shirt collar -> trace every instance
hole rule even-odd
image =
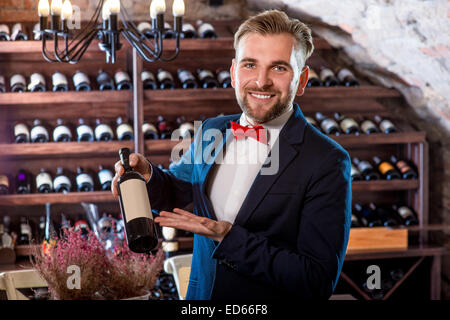
[[[292,114],[294,110],[292,104],[287,110],[279,116],[278,117],[267,122],[262,124],[263,127],[267,129],[277,129],[281,130]],[[253,121],[250,120],[245,113],[242,113],[242,114],[239,121],[240,125],[247,126],[253,126]]]

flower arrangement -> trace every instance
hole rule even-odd
[[[152,291],[159,274],[162,269],[164,257],[160,248],[155,255],[138,254],[131,251],[124,241],[112,250],[106,250],[104,245],[91,230],[85,237],[80,231],[66,229],[61,237],[57,239],[56,243],[48,248],[48,253],[44,253],[37,246],[30,259],[34,267],[47,282],[49,291],[50,299],[69,300],[104,299],[124,299],[143,295]],[[78,289],[68,285],[68,280],[71,275],[69,271],[71,266],[78,266],[80,279]]]

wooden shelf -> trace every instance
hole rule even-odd
[[[82,202],[92,202],[96,203],[113,202],[118,201],[112,194],[110,191],[97,191],[93,192],[71,192],[66,194],[56,193],[40,194],[42,193],[26,194],[22,194],[0,195],[0,205],[5,206],[37,205],[44,205],[47,203],[57,204],[55,203],[78,204]]]
[[[447,251],[445,247],[424,245],[422,246],[410,246],[404,250],[375,250],[365,251],[351,252],[347,252],[345,259],[347,261],[353,261],[371,259],[384,259],[397,258],[414,257],[431,256],[440,255],[444,255]]]

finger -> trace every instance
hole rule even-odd
[[[116,174],[113,179],[112,182],[111,186],[111,190],[113,194],[113,195],[117,197],[119,195],[118,192],[117,181],[118,183],[119,176]]]
[[[135,153],[131,153],[133,154],[130,154],[129,158],[129,162],[131,167],[135,167],[137,166],[139,162],[139,158],[137,154]]]
[[[178,213],[185,216],[193,218],[197,218],[198,216],[192,213],[185,210],[183,210],[179,208],[174,208],[174,212],[177,213]]]
[[[177,213],[165,211],[161,211],[160,214],[160,216],[174,219],[186,221],[186,220],[190,220],[185,216],[181,215]]]
[[[117,161],[114,166],[116,174],[120,177],[124,173],[124,169],[120,161]]]

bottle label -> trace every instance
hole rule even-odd
[[[66,85],[68,85],[68,81],[65,75],[61,73],[57,72],[52,75],[52,80],[53,86]]]
[[[144,33],[147,31],[148,31],[152,29],[151,25],[147,22],[142,22],[137,26],[137,30],[138,28],[139,32]]]
[[[99,124],[95,129],[95,136],[97,140],[100,140],[101,135],[104,133],[109,133],[113,138],[113,132],[109,125],[105,124]]]
[[[354,119],[350,118],[345,118],[345,119],[341,121],[340,125],[342,129],[344,132],[348,129],[352,127],[358,127],[358,124]]]
[[[4,86],[5,84],[5,79],[3,75],[0,75],[0,86]]]
[[[69,186],[69,191],[71,188],[71,184],[70,180],[67,176],[63,175],[56,176],[53,182],[54,187],[55,185],[55,189],[57,189],[57,187],[64,184]]]
[[[48,141],[49,136],[47,131],[44,127],[39,125],[32,128],[30,133],[31,137],[32,141],[33,140],[39,135],[44,135]]]
[[[396,164],[398,168],[401,172],[402,173],[404,173],[412,169],[410,167],[405,161],[401,160],[396,163]]]
[[[310,79],[315,78],[319,79],[319,78],[316,72],[311,68],[309,70],[309,76],[308,78]]]
[[[193,24],[186,23],[182,25],[182,31],[185,32],[190,31],[195,32],[195,28],[191,25]]]
[[[352,214],[351,218],[351,222],[353,222],[357,224],[359,224],[358,218],[353,214]]]
[[[215,30],[213,26],[211,24],[207,23],[205,23],[201,24],[198,28],[198,32],[199,34],[203,34],[204,32],[211,31],[215,32]]]
[[[338,127],[337,123],[332,119],[328,118],[324,120],[323,120],[321,124],[321,128],[326,132],[327,132],[333,127]]]
[[[53,132],[53,140],[56,141],[57,141],[58,137],[62,135],[68,135],[70,139],[72,137],[70,129],[67,126],[61,125],[55,128]]]
[[[29,236],[30,238],[32,234],[30,225],[28,224],[22,223],[20,226],[21,234],[25,234]]]
[[[180,81],[183,83],[188,80],[195,80],[195,78],[192,74],[192,73],[187,70],[181,70],[178,74]]]
[[[360,174],[359,170],[352,164],[351,165],[351,176],[358,174]]]
[[[141,81],[143,81],[143,82],[148,80],[152,80],[152,81],[156,82],[156,81],[155,77],[153,73],[149,71],[143,71],[141,74]]]
[[[0,185],[3,185],[9,188],[9,181],[8,177],[4,175],[0,175]]]
[[[179,245],[177,241],[164,241],[161,243],[162,249],[165,252],[174,252],[178,251],[179,247]]]
[[[167,22],[164,22],[164,28],[167,29],[171,29],[171,25]]]
[[[25,40],[27,40],[27,37],[23,32],[22,24],[21,23],[17,23],[13,25],[11,34],[11,38],[15,40],[19,33],[23,36],[24,36]]]
[[[86,74],[85,74],[81,72],[78,72],[74,74],[73,78],[73,82],[75,86],[77,86],[83,83],[91,84],[90,83],[90,81]]]
[[[368,132],[370,129],[374,129],[377,130],[377,128],[375,124],[371,121],[370,120],[366,120],[362,122],[361,127],[364,132]]]
[[[214,78],[214,74],[211,71],[203,69],[204,70],[201,70],[198,74],[198,76],[200,80],[204,80],[207,76],[208,77]]]
[[[190,137],[191,133],[188,131],[194,131],[194,125],[191,123],[188,122],[186,123],[181,124],[179,128],[181,136],[184,137],[189,135]],[[189,138],[194,138],[192,137],[191,137]]]
[[[93,131],[91,127],[87,125],[83,124],[84,125],[79,125],[77,128],[77,133],[78,137],[80,137],[86,134],[94,136],[93,135]]]
[[[398,212],[403,219],[405,219],[411,216],[414,217],[414,215],[410,208],[409,208],[405,206],[401,206],[403,207],[398,208]]]
[[[123,81],[131,81],[129,76],[126,72],[122,71],[117,71],[114,76],[115,78],[115,82],[118,83],[122,82]]]
[[[146,184],[144,181],[137,179],[130,179],[123,182],[119,185],[120,189],[120,194],[123,206],[123,213],[125,217],[127,222],[137,218],[145,217],[143,218],[153,219],[151,208],[147,191]]]
[[[110,181],[112,181],[113,177],[112,173],[111,171],[107,169],[100,170],[98,174],[100,183],[102,185],[107,182]]]
[[[308,122],[313,125],[317,127],[317,123],[313,118],[309,117],[305,117]]]
[[[24,86],[26,85],[26,81],[24,76],[20,74],[15,74],[10,78],[10,82],[11,88],[14,85],[19,84],[23,84]]]
[[[155,126],[153,124],[149,123],[143,123],[142,130],[143,134],[144,133],[148,131],[157,132],[157,130]]]
[[[28,86],[28,90],[30,90],[34,87],[40,84],[44,85],[46,84],[45,79],[41,74],[37,73],[33,73],[30,77],[30,82]]]
[[[227,70],[223,70],[221,71],[217,74],[217,78],[220,84],[221,82],[221,85],[224,81],[230,78],[231,78],[230,72]]]
[[[320,78],[323,82],[327,77],[334,77],[334,74],[330,69],[327,68],[323,69],[320,73]]]
[[[26,125],[22,123],[19,123],[14,126],[14,136],[16,137],[21,134],[24,134],[28,139],[30,134]]]
[[[53,186],[51,177],[49,173],[45,172],[40,172],[36,177],[36,184],[37,188],[38,188],[43,185],[48,184],[50,187],[50,189],[53,189]]]
[[[6,33],[4,34],[9,35],[10,33],[10,31],[8,25],[4,24],[1,24],[0,27],[0,33]]]
[[[85,183],[89,184],[93,186],[94,184],[94,182],[92,178],[89,174],[85,173],[82,173],[77,175],[76,180],[77,185],[81,186],[84,182]]]
[[[176,237],[176,229],[171,227],[162,227],[162,234],[165,240],[171,241],[172,240]]]
[[[379,166],[379,170],[382,174],[386,174],[387,172],[391,170],[395,170],[395,169],[390,163],[385,161],[386,162],[382,162]]]
[[[159,72],[158,71],[157,77],[159,82],[163,82],[164,80],[168,79],[172,81],[173,81],[173,77],[172,76],[169,72],[163,70]]]
[[[130,125],[126,123],[123,123],[119,125],[116,130],[117,136],[118,138],[122,137],[125,133],[133,133],[133,129]]]
[[[338,79],[342,82],[344,81],[346,77],[349,77],[354,78],[354,77],[351,71],[345,68],[344,68],[340,70],[337,75]]]
[[[386,131],[392,128],[396,128],[395,127],[391,121],[386,119],[382,121],[381,120],[380,127],[382,131]]]
[[[363,161],[365,160],[361,161],[360,161],[358,165],[358,168],[360,172],[363,172],[368,169],[373,169],[372,165],[367,161]]]

